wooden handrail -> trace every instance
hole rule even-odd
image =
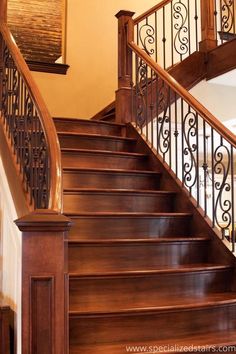
[[[234,134],[226,127],[213,115],[196,99],[182,86],[170,75],[155,62],[146,52],[141,49],[133,42],[128,42],[129,47],[141,58],[145,61],[148,66],[171,87],[172,91],[173,90],[182,98],[192,107],[193,107],[198,114],[211,126],[226,140],[236,149],[236,135]]]
[[[139,16],[135,19],[134,18],[134,22],[135,26],[137,24],[157,11],[172,1],[173,0],[164,0],[162,1],[158,4],[154,6],[150,9]]]
[[[12,35],[9,30],[6,24],[2,22],[0,25],[0,30],[9,50],[17,68],[25,83],[37,110],[42,127],[44,132],[47,145],[48,152],[50,164],[50,187],[49,204],[48,208],[57,211],[61,211],[62,207],[62,177],[61,158],[60,147],[58,138],[54,124],[51,116],[37,87],[37,86],[24,59],[17,46]]]

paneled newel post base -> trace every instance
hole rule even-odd
[[[22,234],[22,353],[27,354],[67,354],[67,301],[65,291],[67,287],[65,274],[67,273],[65,258],[67,255],[66,242],[68,230],[70,229],[71,223],[67,217],[49,210],[38,210],[17,220],[16,223]]]
[[[134,12],[124,10],[120,10],[116,15],[118,22],[118,89],[116,92],[116,123],[127,123],[132,121],[132,61],[132,52],[128,45],[128,38],[131,42],[133,40],[134,32],[134,26],[132,18],[134,14]]]

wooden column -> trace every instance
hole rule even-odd
[[[216,47],[217,46],[216,33],[215,22],[215,18],[214,14],[216,9],[215,8],[215,1],[213,0],[201,0],[201,25],[202,41],[200,42],[199,47],[200,51],[202,51],[206,52]]]
[[[132,85],[131,87],[132,77],[132,52],[127,45],[128,39],[132,41],[133,39],[133,31],[134,27],[132,17],[134,14],[134,12],[122,10],[116,14],[118,21],[118,89],[116,92],[116,121],[119,123],[126,123],[131,121],[132,117],[132,108],[131,104],[132,99],[131,95]]]
[[[67,354],[67,345],[68,341],[67,334],[67,316],[68,312],[67,303],[67,282],[66,277],[67,253],[66,244],[67,234],[71,224],[70,220],[64,216],[48,210],[38,210],[16,221],[17,226],[22,232],[22,353],[27,354]]]

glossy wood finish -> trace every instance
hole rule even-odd
[[[75,167],[94,168],[109,168],[132,169],[147,169],[148,165],[147,160],[147,156],[143,154],[123,152],[112,152],[104,150],[98,150],[76,149],[72,149],[62,148],[62,162],[63,168]]]
[[[117,13],[116,16],[118,20],[118,89],[116,92],[115,111],[116,109],[116,121],[120,123],[126,123],[132,121],[131,92],[131,86],[130,84],[132,80],[132,53],[130,49],[127,44],[127,35],[132,42],[134,34],[133,26],[130,25],[130,30],[128,35],[127,28],[127,23],[133,23],[132,17],[134,14],[133,12],[122,10]]]
[[[83,212],[144,212],[150,213],[161,212],[171,213],[175,208],[175,194],[168,191],[156,191],[128,190],[120,189],[122,190],[108,189],[92,189],[88,190],[84,189],[69,189],[64,191],[64,210],[66,213]]]
[[[37,211],[15,221],[17,225],[22,232],[22,315],[23,322],[22,329],[22,353],[27,354],[33,354],[37,353],[52,354],[50,353],[62,354],[66,353],[65,348],[68,338],[66,337],[67,327],[67,319],[65,315],[67,312],[67,306],[65,293],[66,285],[65,274],[67,271],[66,266],[67,262],[66,257],[66,234],[70,227],[70,221],[66,217],[51,211]]]
[[[201,0],[201,38],[202,40],[199,45],[199,49],[204,52],[208,52],[211,49],[217,46],[215,22],[215,18],[214,14],[216,10],[215,7],[215,0]]]
[[[79,186],[82,188],[93,188],[134,189],[141,189],[143,190],[150,189],[154,190],[159,189],[160,180],[161,176],[160,173],[153,171],[131,170],[95,168],[69,168],[63,170],[63,183],[64,189],[71,188],[75,188]]]
[[[58,133],[61,148],[65,147],[75,149],[95,149],[99,150],[118,151],[127,151],[131,152],[134,151],[136,140],[123,137],[119,137],[108,135],[91,134],[71,133],[66,132],[64,133]]]
[[[235,38],[227,42],[226,42],[220,46],[215,48],[208,53],[207,60],[207,79],[210,79],[216,77],[236,68],[236,62],[235,58],[236,54],[236,40]]]
[[[11,328],[12,321],[11,320],[13,313],[8,305],[4,304],[4,301],[0,301],[0,354],[12,354],[11,349],[14,346],[13,341],[14,338],[10,336]]]
[[[68,265],[70,273],[88,274],[95,273],[131,270],[139,270],[143,269],[150,270],[155,269],[161,266],[173,266],[190,263],[202,263],[207,260],[207,254],[209,239],[205,238],[189,238],[167,239],[152,239],[134,240],[130,239],[122,240],[99,240],[95,241],[89,240],[89,242],[76,240],[69,242],[68,258],[70,263]]]
[[[61,118],[57,117],[54,120],[54,122],[58,133],[59,132],[79,133],[88,134],[101,134],[117,136],[123,136],[125,127],[123,124],[119,124],[106,122],[101,122],[99,125],[97,121],[88,120],[84,119]]]
[[[156,307],[165,307],[171,304],[172,306],[177,305],[184,299],[183,304],[189,299],[194,298],[203,301],[205,296],[213,296],[220,293],[222,298],[229,292],[229,287],[226,286],[224,279],[232,277],[232,273],[229,269],[222,267],[204,264],[193,264],[188,266],[182,266],[169,268],[165,267],[153,270],[141,271],[124,271],[109,273],[94,274],[79,276],[75,274],[70,276],[70,312],[82,315],[101,315],[109,317],[109,315],[116,312],[128,316],[129,313],[142,312],[151,312]],[[235,293],[231,293],[231,298],[235,300]],[[171,329],[169,334],[174,335]]]
[[[36,107],[39,115],[40,121],[44,130],[48,151],[50,163],[50,187],[49,208],[53,210],[60,211],[62,202],[62,183],[61,158],[59,144],[57,134],[52,119],[46,106],[44,102],[37,86],[30,72],[28,67],[23,58],[8,28],[5,24],[0,22],[0,28],[1,34],[7,44],[9,50],[17,68],[20,74],[24,80],[26,84],[30,94]]]
[[[135,150],[123,152],[124,146],[120,145],[116,151],[109,151],[109,145],[103,152],[95,149],[71,150],[64,147],[61,154],[73,155],[65,162],[75,167],[64,168],[64,210],[71,219],[73,224],[69,234],[68,247],[69,293],[70,353],[79,353],[91,349],[95,353],[122,353],[121,347],[126,343],[155,341],[157,345],[164,340],[168,343],[178,341],[182,343],[193,335],[199,338],[207,332],[219,332],[222,324],[235,329],[236,317],[236,295],[234,291],[234,273],[235,261],[230,253],[217,240],[211,229],[189,200],[187,196],[171,174],[153,154],[150,148],[131,125],[122,130],[122,135],[136,140],[135,146],[128,147]],[[93,121],[91,131],[96,131],[96,139],[104,140],[103,123]],[[137,164],[121,164],[117,156],[133,157],[140,158],[137,171]],[[71,129],[79,131],[85,122],[73,121]],[[82,135],[77,134],[77,140],[84,139]],[[87,157],[82,159],[82,153]],[[140,189],[141,184],[146,188]],[[167,324],[174,323],[174,327]]]
[[[167,214],[159,213],[161,214],[135,213],[90,213],[85,214],[81,214],[73,215],[69,214],[73,222],[72,228],[69,235],[70,239],[97,239],[101,238],[104,239],[113,238],[118,239],[129,238],[136,239],[150,237],[175,237],[192,236],[191,225],[191,214]]]

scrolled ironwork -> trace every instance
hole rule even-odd
[[[142,46],[146,53],[151,56],[152,55],[155,53],[155,49],[154,49],[153,45],[155,45],[155,30],[153,26],[147,23],[145,23],[140,27],[138,35]]]
[[[188,52],[189,48],[189,30],[190,30],[186,24],[187,24],[187,20],[189,15],[187,6],[179,0],[179,1],[174,3],[173,6],[173,22],[174,20],[176,21],[172,24],[176,32],[174,39],[174,47],[176,52],[180,55],[184,55]]]
[[[223,229],[227,229],[230,227],[232,220],[232,203],[230,199],[228,199],[226,195],[230,192],[232,187],[229,182],[230,164],[231,158],[229,149],[223,142],[215,149],[213,157],[214,161],[214,167],[213,165],[215,177],[217,176],[221,178],[221,181],[217,180],[213,180],[214,187],[218,194],[215,201],[214,212],[216,224],[219,228]]]
[[[1,99],[2,105],[2,115],[7,133],[12,145],[14,152],[16,156],[16,160],[19,165],[23,178],[25,189],[30,194],[30,201],[36,209],[48,208],[49,198],[49,160],[45,135],[34,103],[29,91],[14,62],[5,42],[3,42],[2,55],[3,59],[2,76],[2,95]]]
[[[231,32],[233,28],[235,20],[234,17],[234,0],[221,0],[221,31],[224,32]]]
[[[141,60],[138,61],[137,73],[136,74],[137,76],[136,81],[137,79],[136,92],[136,108],[137,122],[139,127],[141,127],[145,124],[146,120],[146,111],[147,103],[145,97],[146,99],[146,90],[148,89],[147,84],[148,78],[147,65]]]
[[[189,110],[185,116],[183,120],[183,133],[184,138],[183,159],[183,182],[186,187],[191,188],[196,184],[197,178],[197,165],[196,158],[195,154],[197,153],[197,116],[196,112]]]

